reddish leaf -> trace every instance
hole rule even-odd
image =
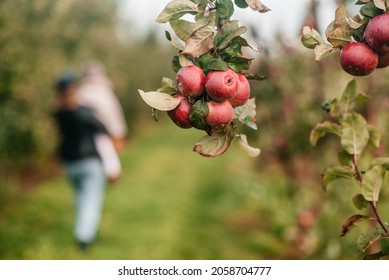
[[[340,236],[341,237],[345,236],[350,230],[356,226],[359,222],[363,220],[367,220],[369,218],[366,216],[357,214],[352,216],[347,220],[345,224],[343,224],[342,229]]]
[[[229,132],[217,132],[209,136],[205,136],[195,145],[193,150],[203,156],[208,157],[215,157],[220,155],[227,151],[232,141],[234,136],[233,133]]]

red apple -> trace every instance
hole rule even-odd
[[[386,53],[378,53],[378,63],[377,68],[384,68],[388,66],[389,66],[389,52],[384,52]]]
[[[343,69],[348,73],[355,76],[364,76],[369,74],[376,69],[378,62],[378,55],[367,45],[363,43],[359,42],[353,42],[344,46],[340,55],[340,63]]]
[[[364,36],[367,43],[371,48],[377,52],[381,53],[389,51],[389,14],[381,14],[371,19],[367,25]]]
[[[241,74],[237,73],[238,79],[238,89],[235,96],[232,98],[228,100],[231,104],[234,107],[241,106],[245,104],[249,98],[250,96],[250,85],[246,77]]]
[[[176,76],[177,86],[179,91],[183,96],[188,97],[195,97],[200,96],[204,88],[205,82],[206,77],[202,69],[194,65],[190,65],[192,66],[187,66],[182,68],[178,71]]]
[[[169,117],[171,118],[176,125],[182,128],[191,128],[192,126],[189,117],[192,105],[188,100],[187,98],[180,94],[177,94],[173,97],[181,99],[179,104],[176,108],[172,110],[167,112]]]
[[[211,100],[211,101],[207,102],[208,108],[208,115],[206,116],[205,121],[209,126],[213,127],[217,127],[223,125],[227,125],[231,123],[234,118],[234,111],[232,105],[227,101],[219,102]]]
[[[232,69],[228,69],[225,71],[211,71],[206,77],[205,87],[208,94],[211,98],[217,101],[222,101],[233,98],[235,96],[238,89],[238,79],[236,74]]]

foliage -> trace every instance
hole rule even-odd
[[[325,101],[322,108],[327,111],[334,120],[325,122],[317,125],[311,132],[311,141],[312,145],[316,145],[318,139],[328,134],[334,134],[340,138],[341,145],[343,149],[340,153],[339,160],[340,165],[328,167],[323,173],[322,178],[323,189],[327,190],[336,181],[340,179],[355,182],[359,187],[360,193],[353,197],[353,203],[358,210],[363,210],[369,204],[374,216],[370,218],[365,215],[357,214],[350,217],[344,224],[342,229],[341,236],[344,236],[362,220],[368,221],[371,220],[377,223],[378,228],[368,233],[362,233],[358,239],[358,247],[363,253],[376,242],[382,239],[389,239],[389,231],[387,226],[382,219],[378,211],[378,203],[381,190],[387,170],[387,158],[377,158],[368,163],[366,168],[362,169],[359,163],[367,147],[378,148],[380,144],[380,140],[381,136],[377,129],[367,124],[365,118],[354,110],[358,102],[366,102],[368,99],[366,95],[358,91],[356,80],[351,80],[347,85],[340,98],[335,98]]]
[[[51,120],[53,84],[57,74],[67,67],[74,67],[79,65],[89,58],[100,57],[108,46],[114,46],[117,42],[112,32],[116,26],[115,1],[106,1],[99,3],[95,1],[53,1],[45,0],[23,1],[7,1],[1,2],[0,17],[0,121],[0,159],[6,159],[7,164],[25,165],[30,157],[35,159],[51,154],[56,144],[55,137],[48,137],[47,132],[53,129]],[[108,59],[102,59],[104,63]]]

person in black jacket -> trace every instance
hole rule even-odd
[[[56,84],[56,109],[54,116],[58,126],[60,135],[59,155],[64,164],[67,175],[74,187],[75,195],[75,203],[76,217],[74,233],[80,249],[85,250],[95,239],[99,226],[104,198],[106,182],[106,177],[102,162],[97,151],[94,139],[95,135],[108,132],[105,128],[96,118],[88,108],[78,105],[76,90],[77,85],[74,76],[70,74],[65,74],[60,77]]]

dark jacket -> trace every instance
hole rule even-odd
[[[54,118],[56,119],[59,129],[61,140],[58,153],[62,160],[66,161],[70,161],[82,159],[89,157],[99,157],[96,148],[94,137],[97,134],[103,133],[107,134],[107,130],[105,128],[92,113],[91,110],[85,107],[80,106],[70,110],[60,110],[54,113]]]

